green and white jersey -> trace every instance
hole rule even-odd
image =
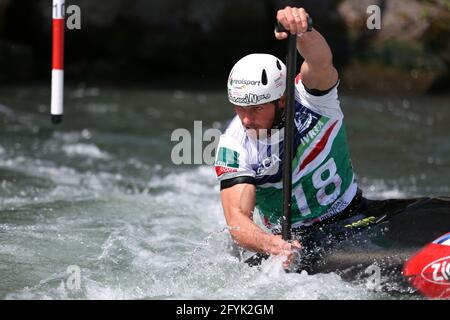
[[[353,199],[357,191],[357,185],[349,154],[343,116],[338,98],[337,85],[325,95],[315,96],[307,92],[298,75],[296,79],[294,157],[292,164],[292,227],[309,224],[326,219],[344,210]],[[220,139],[217,151],[215,164],[216,174],[221,183],[222,188],[239,183],[251,183],[256,185],[256,206],[265,224],[270,228],[279,228],[282,212],[282,169],[284,129],[272,134],[269,139],[255,139],[248,135],[239,118],[235,116]]]

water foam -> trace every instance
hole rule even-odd
[[[100,159],[107,160],[111,159],[111,155],[110,155],[106,152],[102,151],[94,144],[76,143],[78,144],[74,144],[64,145],[61,149],[70,157],[83,156],[90,157],[96,159]]]

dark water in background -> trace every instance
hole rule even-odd
[[[51,125],[49,117],[49,89],[45,87],[0,89],[0,298],[50,299],[73,298],[96,299],[184,298],[193,299],[352,299],[393,298],[392,294],[368,291],[365,283],[348,284],[335,274],[285,274],[276,263],[268,262],[261,271],[242,264],[232,255],[219,198],[219,190],[212,167],[204,165],[174,165],[171,161],[171,151],[175,143],[170,140],[173,129],[185,128],[193,132],[194,120],[203,120],[203,130],[213,127],[222,129],[233,114],[224,92],[202,92],[105,89],[79,87],[66,90],[65,120],[59,126]],[[450,195],[450,97],[426,97],[416,96],[398,97],[342,95],[341,102],[347,121],[347,130],[353,163],[366,196],[376,198]],[[72,265],[80,267],[80,290],[69,288],[67,268]],[[406,293],[402,298],[417,298]]]

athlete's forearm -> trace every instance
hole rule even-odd
[[[253,251],[271,253],[270,250],[271,239],[273,235],[264,231],[264,230],[253,221],[253,212],[255,207],[253,187],[248,188],[236,186],[236,189],[242,189],[236,192],[225,190],[222,194],[222,202],[227,223],[231,235],[234,241],[240,246]]]
[[[231,235],[236,243],[240,246],[256,252],[265,252],[271,254],[275,254],[277,249],[272,248],[278,243],[274,240],[275,236],[265,231],[253,221],[253,212],[255,208],[255,203],[256,189],[254,185],[246,184],[238,184],[221,192],[222,203],[227,224],[230,228]]]
[[[332,62],[333,58],[331,50],[326,40],[317,30],[314,29],[310,32],[306,32],[302,34],[298,37],[297,44],[297,48],[300,54],[310,66],[310,67],[315,69],[326,68],[332,66]]]
[[[242,213],[234,213],[233,218],[229,219],[228,224],[230,229],[230,233],[234,241],[240,246],[252,251],[273,254],[273,241],[274,235],[268,233],[263,230],[255,223]]]

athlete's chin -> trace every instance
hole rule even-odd
[[[260,130],[260,128],[252,127],[245,127],[245,128],[247,132],[252,131],[256,131]]]
[[[249,137],[255,138],[266,137],[267,135],[268,129],[262,128],[250,127],[246,127],[246,132]]]

